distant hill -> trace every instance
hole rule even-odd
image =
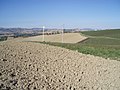
[[[88,28],[83,28],[79,30],[83,31],[94,31],[96,29]]]
[[[18,33],[29,32],[27,31],[32,32],[41,31],[43,29],[39,28],[29,28],[31,29],[27,28],[0,28],[0,33]]]

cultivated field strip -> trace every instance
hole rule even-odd
[[[27,42],[13,41],[6,41],[1,43],[0,44],[0,89],[13,90],[35,90],[33,89],[40,90],[120,90],[120,62],[112,60],[107,60],[102,58],[89,55],[82,54],[77,52],[62,48],[53,46],[46,45],[38,43]]]
[[[63,36],[63,42],[66,43],[76,43],[81,41],[87,38],[87,37],[80,35],[80,33],[64,33]],[[46,35],[44,36],[44,40],[47,42],[60,42],[61,44],[62,40],[62,35],[60,34],[57,34],[53,35]],[[43,41],[43,36],[41,35],[39,36],[37,36],[26,38],[25,41]]]

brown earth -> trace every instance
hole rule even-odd
[[[80,35],[80,33],[64,33],[63,36],[63,42],[66,43],[76,43],[81,41],[87,38],[87,37]],[[46,35],[44,36],[44,40],[47,42],[60,42],[61,44],[62,40],[62,35],[60,34],[55,34],[51,35]],[[41,35],[39,36],[30,37],[23,40],[27,41],[43,41],[43,36]]]
[[[0,90],[120,90],[120,62],[113,60],[107,60],[100,57],[94,57],[96,56],[82,54],[77,52],[66,49],[65,49],[58,47],[52,46],[36,43],[29,42],[15,41],[6,41],[0,43]]]

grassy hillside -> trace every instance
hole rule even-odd
[[[104,57],[104,58],[108,58],[120,60],[120,29],[113,29],[115,30],[111,29],[113,30],[109,30],[95,31],[89,31],[81,32],[83,35],[84,33],[84,35],[89,37],[88,39],[80,43],[80,45],[81,45],[85,47],[86,46],[88,48],[92,48],[87,52],[90,54],[91,54]]]
[[[93,37],[91,38],[89,37],[88,39],[80,43],[82,44],[89,45],[94,45],[92,46],[96,45],[94,46],[99,45],[97,46],[101,45],[103,46],[104,45],[108,45],[109,46],[110,45],[115,46],[120,45],[120,39],[119,39],[105,38],[106,37],[102,38],[98,38],[94,37],[93,39]]]
[[[79,43],[81,44],[77,43],[76,44],[62,43],[56,43],[48,42],[44,42],[44,44],[47,44],[61,47],[73,50],[77,51],[81,53],[93,55],[98,56],[100,56],[104,58],[108,58],[113,59],[120,60],[120,46],[118,45],[108,45],[110,46],[104,45],[94,45]]]
[[[109,30],[95,31],[88,31],[80,32],[86,36],[90,37],[89,38],[81,43],[82,44],[88,45],[99,46],[109,46],[107,47],[111,46],[116,47],[114,46],[119,47],[120,45],[120,29],[117,29],[113,30]]]
[[[120,39],[120,29],[110,29],[112,30],[107,30],[93,31],[84,31],[80,33],[90,36],[98,36],[96,37],[100,36],[105,37],[116,38]]]

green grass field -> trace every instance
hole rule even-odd
[[[115,39],[120,39],[120,29],[110,29],[112,30],[107,30],[93,31],[82,31],[81,33],[87,36],[91,36],[102,37],[106,37],[107,39],[107,37]]]
[[[99,56],[104,58],[108,58],[118,60],[120,61],[120,30],[105,30],[101,31],[86,31],[82,32],[84,31],[81,32],[83,36],[84,35],[90,37],[86,40],[82,42],[74,44],[64,43],[59,43],[45,42],[43,43],[47,44],[61,47],[73,50],[76,50],[81,53],[95,55],[95,56]]]

